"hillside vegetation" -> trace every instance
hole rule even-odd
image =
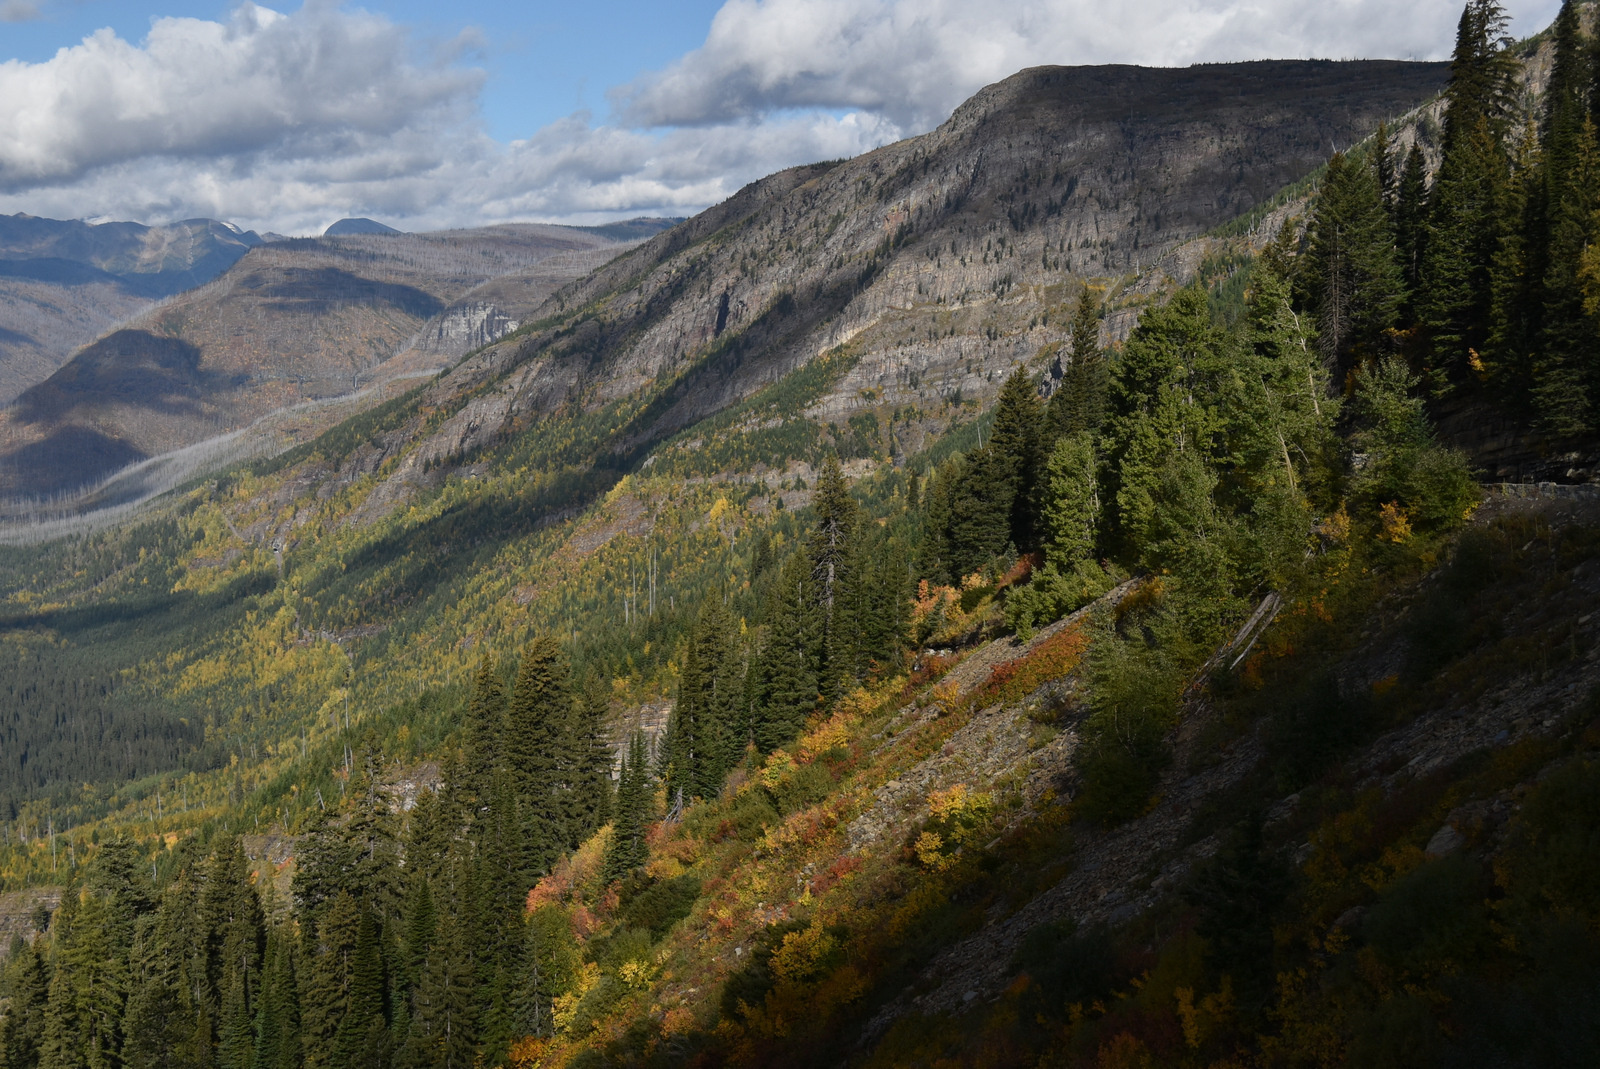
[[[7,950],[0,1046],[3,1068],[540,1065],[1588,1065],[1600,1046],[1593,841],[1600,832],[1600,656],[1592,610],[1600,505],[1579,479],[1596,431],[1595,189],[1593,8],[1569,4],[1548,36],[1511,47],[1496,4],[1472,0],[1442,100],[1438,65],[1244,64],[1181,72],[1030,70],[979,95],[936,132],[853,160],[776,174],[563,289],[513,335],[304,445],[191,487],[137,526],[5,551],[0,877],[45,905]],[[1508,428],[1498,456],[1567,461],[1568,485],[1481,487],[1472,456],[1438,431],[1436,414],[1487,413]],[[1330,123],[1355,147],[1310,177]]]

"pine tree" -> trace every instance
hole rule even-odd
[[[269,933],[255,1023],[256,1041],[252,1059],[253,1069],[294,1069],[299,1063],[299,1013],[293,953],[295,944],[287,927],[276,929]]]
[[[1501,210],[1510,169],[1505,144],[1512,107],[1514,62],[1506,46],[1504,10],[1493,0],[1469,0],[1459,23],[1447,100],[1442,162],[1430,195],[1428,235],[1421,259],[1416,310],[1441,371],[1461,376],[1487,346],[1493,302],[1491,267],[1501,239],[1504,220]]]
[[[1491,301],[1490,326],[1483,363],[1507,399],[1524,397],[1530,384],[1532,358],[1540,332],[1544,251],[1547,244],[1545,210],[1546,202],[1539,187],[1542,177],[1538,144],[1531,132],[1521,138],[1502,197],[1499,245],[1495,251],[1490,270]]]
[[[307,945],[300,958],[304,964],[297,977],[300,987],[302,1059],[307,1069],[321,1069],[332,1064],[335,1036],[350,1008],[352,959],[356,946],[363,909],[356,899],[342,890],[327,903],[313,929],[307,924]]]
[[[468,1069],[473,1065],[476,1045],[474,1014],[474,973],[470,952],[454,912],[446,911],[442,917],[415,995],[406,1045],[409,1063],[431,1069]]]
[[[577,727],[574,749],[580,762],[573,790],[573,801],[570,818],[573,823],[573,846],[582,841],[611,820],[613,797],[612,783],[613,753],[605,731],[610,699],[608,690],[597,676],[591,676],[583,688],[578,710]]]
[[[429,879],[417,879],[413,885],[406,913],[402,953],[399,958],[404,970],[402,986],[412,986],[419,981],[436,929],[438,920]]]
[[[786,744],[799,732],[807,716],[817,708],[820,696],[817,651],[820,644],[813,570],[806,554],[795,553],[787,560],[774,587],[772,602],[767,611],[767,632],[760,651],[760,686],[751,718],[753,739],[759,751],[768,752]]]
[[[952,560],[950,529],[953,521],[952,499],[962,480],[962,459],[956,455],[935,468],[930,477],[923,497],[922,516],[923,537],[918,562],[919,572],[934,582],[949,583],[957,578]]]
[[[1549,205],[1550,240],[1544,284],[1544,301],[1540,351],[1534,366],[1534,395],[1539,421],[1548,430],[1558,434],[1574,434],[1594,426],[1596,419],[1595,404],[1600,395],[1600,333],[1594,313],[1585,305],[1584,257],[1600,242],[1600,140],[1594,123],[1586,118],[1580,128],[1567,180],[1557,185],[1561,198]]]
[[[1427,224],[1428,189],[1425,158],[1421,147],[1414,142],[1407,155],[1399,180],[1394,209],[1394,222],[1397,252],[1406,298],[1401,310],[1401,321],[1410,322],[1414,317],[1415,296],[1420,284],[1420,274]]]
[[[1102,492],[1102,501],[1115,501],[1116,538],[1122,556],[1134,562],[1148,541],[1160,507],[1162,474],[1168,455],[1175,451],[1210,452],[1215,420],[1193,388],[1219,360],[1224,339],[1213,325],[1205,293],[1191,286],[1175,295],[1167,304],[1147,311],[1125,346],[1111,381],[1106,441],[1108,485]]]
[[[199,907],[206,934],[206,981],[219,1007],[218,1026],[228,1031],[222,1036],[219,1063],[223,1069],[249,1069],[249,1054],[255,1044],[248,1034],[253,1014],[249,999],[260,985],[259,972],[265,945],[265,917],[258,897],[251,885],[249,864],[237,837],[227,837],[218,846],[208,871]]]
[[[1030,552],[1037,547],[1035,507],[1035,489],[1042,463],[1041,444],[1043,415],[1036,386],[1026,367],[1019,365],[1005,381],[997,403],[990,440],[986,447],[995,457],[994,471],[1002,482],[990,488],[996,496],[993,506],[1005,516],[1007,542],[1021,552]]]
[[[38,1069],[50,986],[50,976],[40,942],[36,942],[22,950],[19,960],[10,962],[9,1004],[5,1016],[0,1019],[0,1065],[7,1069]]]
[[[669,792],[683,791],[685,797],[715,797],[720,793],[722,782],[741,747],[735,740],[732,723],[743,681],[738,676],[731,631],[733,623],[718,596],[703,601],[691,632],[674,708],[663,743],[664,776]]]
[[[490,782],[500,749],[500,741],[506,713],[504,692],[498,668],[492,656],[485,652],[475,676],[473,692],[468,708],[465,750],[462,774],[469,798],[474,801],[487,797]]]
[[[1374,167],[1361,165],[1336,152],[1330,159],[1309,233],[1309,245],[1301,278],[1307,297],[1306,305],[1316,314],[1321,342],[1328,365],[1344,371],[1383,346],[1385,331],[1395,326],[1404,300],[1403,278],[1389,214],[1385,209],[1379,176]]]
[[[558,646],[548,636],[537,636],[525,647],[506,716],[502,750],[527,821],[524,834],[528,837],[536,871],[541,871],[553,861],[560,845],[567,839],[565,773],[577,763],[569,750],[572,740],[573,700],[567,666]]]
[[[644,863],[648,852],[644,833],[650,822],[654,787],[651,775],[648,748],[643,732],[636,731],[630,736],[628,751],[621,764],[612,836],[602,866],[603,879],[608,883],[625,876]]]
[[[548,903],[531,913],[526,924],[527,949],[524,958],[524,975],[519,986],[521,993],[520,1023],[523,1034],[542,1037],[554,1034],[554,1000],[569,992],[582,966],[582,956],[572,932],[571,920],[559,905]]]
[[[1048,460],[1042,485],[1044,505],[1042,512],[1046,537],[1046,562],[1064,573],[1094,556],[1100,512],[1098,464],[1093,435],[1088,430],[1078,430],[1059,439]]]
[[[379,1069],[386,1062],[382,1049],[386,1040],[384,996],[385,983],[378,927],[373,909],[359,906],[356,934],[349,961],[345,1008],[335,1030],[329,1060],[332,1069]]]
[[[1086,284],[1078,298],[1072,323],[1069,361],[1060,384],[1050,400],[1045,419],[1045,437],[1041,442],[1041,452],[1047,454],[1059,437],[1085,431],[1096,433],[1104,422],[1108,373],[1104,353],[1099,344],[1100,307],[1093,291]]]

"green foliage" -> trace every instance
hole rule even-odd
[[[1417,529],[1437,532],[1459,526],[1480,496],[1462,453],[1437,445],[1424,413],[1422,399],[1414,394],[1419,381],[1399,361],[1390,359],[1362,371],[1357,378],[1354,408],[1360,428],[1354,442],[1369,455],[1366,464],[1357,472],[1351,490],[1373,515],[1384,504],[1399,508]]]
[[[701,893],[701,880],[693,874],[686,874],[675,878],[660,880],[633,894],[623,902],[618,919],[619,926],[625,929],[637,929],[649,932],[653,941],[659,941],[671,927],[688,914]]]
[[[1149,647],[1136,627],[1132,638],[1123,638],[1110,628],[1103,628],[1090,646],[1091,712],[1082,725],[1078,765],[1081,787],[1075,802],[1077,810],[1090,820],[1106,824],[1119,822],[1144,811],[1159,776],[1171,759],[1164,739],[1176,722],[1183,675],[1164,650]]]
[[[1377,170],[1387,160],[1384,151],[1378,151],[1373,161],[1354,161],[1336,152],[1328,163],[1308,235],[1309,245],[1300,275],[1308,307],[1316,317],[1322,347],[1330,363],[1344,370],[1383,351],[1386,331],[1396,326],[1406,295],[1390,214],[1386,210]]]

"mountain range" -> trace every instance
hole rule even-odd
[[[388,234],[347,219],[321,237],[251,245],[205,284],[134,309],[0,411],[0,535],[0,931],[14,933],[4,974],[0,1051],[59,1049],[73,1006],[123,1005],[76,1017],[128,1062],[286,1066],[1023,1065],[1583,1064],[1594,1049],[1597,652],[1593,435],[1530,416],[1532,369],[1410,320],[1396,219],[1451,181],[1468,144],[1508,146],[1516,124],[1463,141],[1475,61],[1504,80],[1491,104],[1547,116],[1594,14],[1503,51],[1470,3],[1457,63],[1299,61],[1027,69],[976,94],[935,130],[857,157],[781,170],[688,220]],[[1341,349],[1344,309],[1341,270],[1389,316]],[[1456,210],[1436,192],[1430,227]]]

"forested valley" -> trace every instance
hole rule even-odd
[[[348,523],[377,479],[360,464],[409,418],[431,429],[449,417],[402,397],[286,457],[239,469],[193,492],[191,512],[0,561],[19,589],[0,624],[8,690],[0,739],[4,890],[59,886],[0,964],[0,1069],[464,1069],[477,1066],[1583,1066],[1600,1056],[1600,694],[1593,602],[1600,508],[1576,483],[1518,497],[1441,428],[1491,420],[1540,456],[1584,456],[1600,436],[1600,53],[1592,6],[1568,0],[1544,41],[1552,62],[1540,94],[1520,92],[1518,49],[1494,0],[1468,0],[1435,138],[1414,115],[1335,155],[1256,247],[1143,305],[1125,339],[1106,328],[1131,299],[1115,278],[1075,279],[1051,306],[1067,340],[1014,364],[987,412],[955,400],[956,417],[887,464],[912,416],[799,422],[860,358],[847,343],[654,447],[645,463],[628,434],[677,397],[576,406],[467,458],[478,467],[370,536]],[[353,474],[322,500],[329,533],[323,557],[249,545],[214,501],[263,501],[314,462]],[[400,658],[447,628],[453,643],[426,666]],[[582,555],[549,517],[561,508],[586,540]],[[104,588],[116,596],[76,603],[62,591]]]

